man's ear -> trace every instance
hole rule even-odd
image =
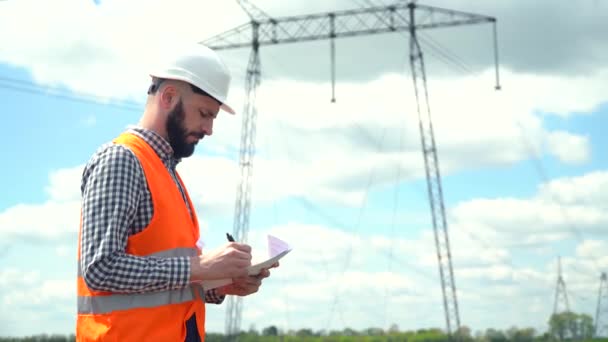
[[[159,104],[162,109],[169,110],[177,103],[178,97],[178,90],[175,84],[167,83],[159,89]]]

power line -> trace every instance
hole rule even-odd
[[[55,88],[43,86],[24,80],[0,76],[0,89],[4,89],[29,94],[50,97],[68,101],[89,104],[107,106],[130,111],[141,111],[141,105],[134,102],[118,102],[105,100],[96,95],[83,93],[63,91]]]
[[[549,178],[543,164],[528,138],[527,134],[522,124],[518,121],[518,127],[519,127],[523,144],[529,155],[536,171],[540,178],[545,184],[549,184]],[[584,242],[583,234],[581,230],[574,226],[564,206],[558,198],[554,194],[550,193],[550,197],[553,202],[556,203],[565,222],[565,225],[580,242]],[[598,262],[599,257],[596,255],[591,260],[595,266],[596,271],[600,272],[600,268]]]
[[[372,186],[375,181],[375,176],[377,169],[375,166],[372,166],[368,180],[366,186],[366,190],[364,194],[357,218],[356,222],[355,231],[358,233],[362,219],[363,213],[367,207],[369,194],[369,190]],[[352,255],[352,251],[353,247],[351,242],[347,251],[347,255],[343,270],[342,270],[341,274],[343,274],[349,266],[351,261]],[[338,296],[338,290],[336,290],[336,294],[334,296],[335,300],[331,307],[329,320],[328,321],[328,327],[331,322],[333,312],[335,308]],[[377,147],[381,150],[383,149],[383,144],[386,133],[386,127],[383,131],[380,143],[381,145]]]
[[[336,219],[334,216],[323,210],[306,199],[298,197],[296,200],[302,207],[306,208],[309,212],[313,212],[333,226],[340,227],[349,231],[351,231],[351,226]],[[352,126],[356,128],[370,140],[372,146],[376,148],[378,152],[382,152],[384,148],[383,139],[379,141],[370,135],[367,129],[366,129],[356,122],[352,122]],[[289,140],[282,134],[284,130],[283,128],[281,132],[283,143],[279,146],[289,146]],[[435,281],[436,279],[428,273],[424,272],[423,275],[431,280]],[[410,265],[409,267],[417,272],[423,272],[422,270],[414,266]],[[336,306],[340,302],[339,295],[334,296]],[[325,272],[329,274],[329,270],[327,268],[327,261],[324,259]],[[389,263],[395,260],[390,254],[387,259]],[[360,217],[355,226],[358,227],[362,221]],[[401,145],[403,148],[403,135],[400,135],[401,141]],[[369,314],[377,317],[379,312],[374,313]],[[397,197],[395,200],[394,206],[396,212],[396,205]],[[360,211],[364,210],[364,206],[360,206]],[[344,273],[347,267],[344,267],[341,272]],[[349,251],[352,254],[352,246],[351,244]],[[366,188],[365,194],[369,192],[369,188]],[[369,172],[371,172],[370,176],[373,176],[373,169]],[[400,266],[405,266],[404,263],[400,262]],[[358,228],[356,230],[355,234],[358,234]],[[350,260],[350,256],[346,259]],[[361,312],[365,312],[368,310],[364,310]],[[361,306],[362,310],[365,307]],[[341,310],[339,314],[341,315]]]
[[[436,41],[431,38],[430,35],[421,32],[421,36],[419,37],[424,44],[425,42],[425,46],[431,49],[430,53],[438,59],[442,61],[449,66],[451,65],[462,71],[465,74],[473,74],[471,67],[466,64],[463,60],[454,53],[449,50]],[[436,55],[434,52],[439,53]]]
[[[449,66],[453,66],[467,74],[473,74],[471,67],[457,55],[439,43],[423,32],[419,32],[418,37],[421,42],[425,43],[425,46],[432,49],[428,52],[442,62]],[[364,0],[365,3],[373,8],[379,6],[370,0]],[[385,19],[382,15],[377,15],[377,19],[384,21]],[[401,36],[408,38],[408,35],[404,32],[400,32]],[[363,1],[353,0],[356,4],[361,4]]]
[[[393,197],[393,209],[391,226],[390,231],[390,237],[394,236],[395,227],[396,225],[397,211],[399,200],[399,187],[395,186]],[[388,272],[391,272],[392,266],[392,259],[393,255],[394,243],[395,239],[391,239],[389,250],[389,255]],[[384,296],[384,325],[386,325],[387,308],[388,294],[388,288],[387,284],[384,284],[385,295]],[[396,175],[396,184],[399,184],[401,176],[402,170],[400,162],[397,166]],[[399,150],[402,154],[405,150],[404,145],[404,139],[403,134],[400,134]]]
[[[365,190],[363,193],[362,203],[359,207],[359,212],[354,224],[354,232],[352,226],[339,221],[334,217],[313,204],[306,199],[300,197],[296,199],[299,204],[308,210],[316,214],[334,226],[342,228],[352,232],[358,236],[363,214],[366,208],[369,192],[373,185],[375,180],[376,167],[372,165]],[[353,248],[352,241],[347,250],[344,265],[341,270],[340,275],[344,274],[350,263]],[[331,306],[330,313],[330,317],[328,321],[328,328],[337,305],[339,301],[338,289],[334,295],[334,300]],[[384,147],[384,139],[386,132],[386,128],[385,128],[379,143],[376,147],[381,153]],[[362,128],[355,123],[361,130]]]

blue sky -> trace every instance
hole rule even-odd
[[[471,31],[431,35],[450,54],[461,57],[469,72],[428,55],[429,90],[440,160],[462,322],[476,331],[491,327],[530,326],[543,331],[553,306],[557,256],[561,255],[573,310],[594,315],[600,271],[607,271],[608,163],[604,150],[608,140],[603,130],[608,126],[608,66],[600,57],[608,51],[603,34],[593,23],[602,22],[600,2],[583,4],[580,13],[572,16],[563,2],[540,1],[533,9],[524,1],[479,4],[463,1],[452,2],[433,1],[429,4],[498,16],[503,91],[493,91],[493,68],[484,43]],[[262,51],[263,80],[258,99],[259,116],[249,239],[257,256],[264,256],[266,234],[275,234],[294,247],[259,293],[245,300],[242,329],[275,325],[283,329],[387,328],[393,322],[403,329],[445,327],[422,157],[405,42],[402,51],[370,52],[367,47],[396,43],[398,37],[381,37],[355,45],[352,40],[339,46],[338,103],[330,104],[329,75],[321,75],[315,62],[328,59],[327,44]],[[74,325],[76,240],[81,168],[97,147],[139,120],[147,86],[145,65],[151,55],[167,47],[159,42],[201,40],[247,20],[236,5],[221,1],[212,6],[184,0],[170,10],[153,1],[144,7],[142,2],[60,0],[55,6],[36,4],[43,13],[53,13],[28,26],[18,19],[29,14],[27,1],[1,3],[0,27],[16,36],[0,38],[0,93],[6,112],[0,141],[5,162],[0,179],[0,282],[0,336],[18,336],[42,333],[72,333]],[[240,116],[220,115],[213,136],[205,138],[194,155],[179,166],[200,216],[206,249],[224,244],[224,232],[232,230],[234,197],[236,193]],[[236,109],[243,106],[243,83],[248,51],[222,52],[235,78],[230,97]],[[261,0],[255,3],[277,15],[333,10],[323,0],[281,5],[279,1]],[[7,88],[21,86],[10,78],[34,84],[36,93],[50,89],[66,96],[93,96],[96,103],[85,103]],[[533,24],[540,12],[566,23],[554,32],[540,32]],[[209,307],[208,330],[223,331],[225,305]],[[553,36],[571,37],[585,34],[586,40],[572,40],[584,52],[574,56]],[[29,43],[38,32],[47,32],[46,45]],[[337,1],[337,8],[359,7],[358,1]],[[163,20],[172,30],[149,26]]]

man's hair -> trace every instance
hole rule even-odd
[[[153,77],[152,83],[148,89],[147,94],[150,95],[155,95],[158,90],[163,82],[167,80],[167,79]],[[189,83],[188,84],[193,92],[197,94],[209,97],[216,101],[220,106],[222,103],[212,96],[203,90]]]

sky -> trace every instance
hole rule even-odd
[[[544,332],[554,304],[558,256],[561,260],[571,310],[595,317],[600,274],[608,270],[608,160],[606,156],[608,117],[607,2],[596,0],[517,0],[473,1],[421,0],[417,3],[497,17],[501,91],[496,91],[492,33],[490,24],[420,31],[431,110],[440,167],[461,324],[479,332],[488,328],[531,327]],[[262,80],[256,102],[258,111],[250,225],[247,239],[256,260],[265,258],[268,233],[286,241],[293,248],[256,294],[243,299],[242,329],[276,326],[286,331],[307,328],[317,330],[398,326],[401,330],[446,327],[409,58],[409,38],[405,32],[336,40],[336,103],[331,103],[329,43],[325,41],[261,47]],[[146,65],[174,44],[204,40],[249,21],[245,13],[233,1],[84,0],[7,0],[0,3],[0,96],[5,109],[0,137],[4,160],[0,178],[0,337],[75,332],[76,245],[82,168],[97,148],[140,120],[149,80]],[[206,250],[219,247],[233,227],[234,205],[239,177],[238,157],[248,49],[220,51],[234,78],[228,99],[238,115],[219,115],[213,131],[178,168],[196,205]],[[253,3],[275,17],[389,5],[389,0],[288,1],[260,0]],[[207,305],[207,331],[223,332],[226,305]]]

